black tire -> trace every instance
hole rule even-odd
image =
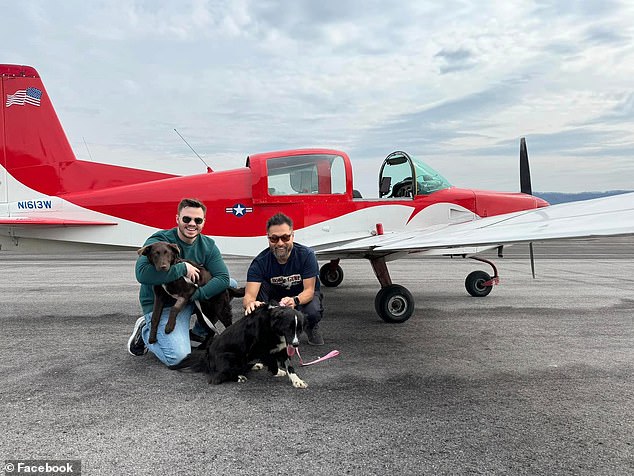
[[[412,294],[403,286],[392,284],[381,289],[377,294],[375,298],[375,309],[380,318],[386,322],[391,323],[402,323],[408,320],[414,312],[415,304]]]
[[[487,273],[483,271],[474,271],[469,274],[466,278],[465,283],[465,287],[467,291],[471,296],[476,297],[485,297],[492,291],[493,285],[485,286],[484,283],[490,280],[491,276]]]
[[[327,287],[337,287],[343,280],[344,276],[343,269],[338,265],[332,266],[329,262],[320,268],[319,276],[321,284]]]

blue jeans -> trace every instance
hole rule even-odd
[[[193,304],[190,303],[185,306],[177,316],[174,330],[170,334],[165,334],[165,328],[171,307],[165,307],[161,315],[157,333],[157,342],[153,344],[148,344],[151,324],[151,312],[144,315],[146,323],[142,331],[142,337],[145,344],[149,351],[153,353],[160,361],[167,365],[174,365],[182,361],[185,357],[191,353],[191,348],[189,332],[190,325],[190,321],[193,311]]]
[[[185,357],[191,353],[191,347],[189,331],[191,318],[194,308],[194,303],[188,303],[177,316],[174,330],[169,334],[165,334],[165,328],[171,307],[165,307],[161,315],[157,332],[157,342],[153,344],[148,344],[151,324],[151,312],[144,315],[146,323],[142,331],[142,337],[145,344],[149,351],[153,353],[160,361],[169,366],[174,365],[181,362]],[[203,337],[208,333],[197,321],[193,331]],[[236,279],[230,278],[230,286],[234,288],[239,287]]]

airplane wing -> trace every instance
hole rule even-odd
[[[320,258],[329,257],[363,257],[411,253],[436,254],[474,254],[503,245],[526,242],[536,242],[556,239],[585,238],[634,234],[634,193],[613,196],[591,200],[554,205],[542,208],[479,219],[464,223],[442,225],[430,228],[407,230],[370,237],[335,246],[318,249],[317,253]]]
[[[0,226],[20,226],[29,227],[33,226],[56,227],[79,226],[92,226],[115,225],[118,223],[112,222],[89,221],[68,219],[62,218],[50,218],[28,217],[16,217],[10,218],[4,217],[0,219]]]

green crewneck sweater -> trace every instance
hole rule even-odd
[[[185,243],[178,237],[177,228],[157,232],[147,239],[144,246],[161,241],[177,244],[181,251],[180,257],[203,265],[212,274],[212,279],[204,286],[197,290],[190,300],[204,300],[215,296],[229,287],[229,272],[213,239],[201,234],[196,239],[192,244]],[[186,275],[186,263],[179,263],[171,267],[168,272],[158,271],[149,261],[147,257],[142,255],[137,259],[135,271],[137,281],[142,284],[139,296],[142,309],[145,314],[150,313],[153,307],[154,297],[153,286],[173,281]]]

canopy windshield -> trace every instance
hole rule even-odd
[[[420,160],[416,158],[412,158],[412,162],[415,172],[417,185],[416,190],[416,194],[430,194],[437,191],[449,188],[452,186],[449,181],[431,167]]]
[[[381,169],[379,183],[379,193],[380,197],[393,198],[404,198],[408,197],[412,198],[417,195],[428,195],[437,191],[452,187],[452,185],[441,175],[431,167],[423,162],[410,156],[406,152],[397,151],[389,155],[385,160]]]

